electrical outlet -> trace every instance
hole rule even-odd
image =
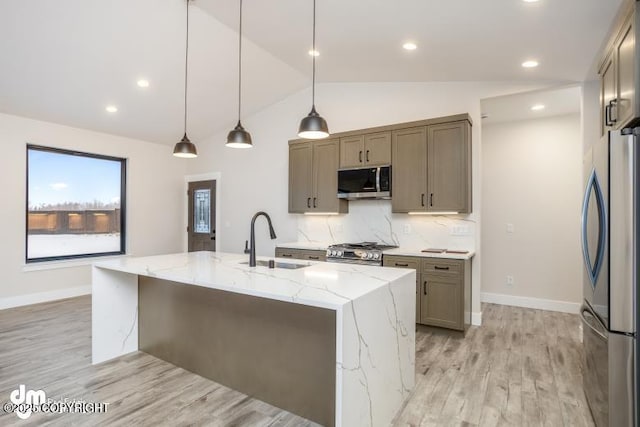
[[[450,234],[456,236],[465,236],[470,234],[470,230],[469,226],[465,225],[453,225],[450,230]]]
[[[506,228],[507,233],[514,233],[515,231],[515,229],[514,224],[510,223],[507,223]]]
[[[514,284],[514,277],[509,275],[507,275],[506,278],[506,282],[507,286],[513,286]]]
[[[405,224],[403,227],[403,233],[406,234],[410,234],[411,232],[411,225],[409,224]]]

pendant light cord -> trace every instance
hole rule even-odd
[[[186,36],[185,59],[185,71],[184,94],[184,130],[185,136],[187,131],[187,100],[188,78],[188,60],[189,38],[189,0],[185,0],[187,1],[186,26]]]
[[[315,66],[316,58],[316,4],[316,0],[313,0],[313,21],[312,56],[312,68],[313,66],[312,73],[312,108],[316,109],[315,108],[315,80],[316,64]]]
[[[238,123],[240,123],[241,111],[241,91],[242,85],[241,87],[242,81],[242,8],[243,0],[240,0],[240,4],[239,39],[239,45],[238,68],[239,73],[238,84]]]

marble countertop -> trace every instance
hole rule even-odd
[[[438,253],[430,253],[422,252],[423,248],[412,248],[398,247],[400,248],[384,250],[383,255],[411,256],[420,257],[455,259],[459,259],[464,260],[472,258],[475,255],[475,251],[470,250],[465,254],[452,253],[448,252]],[[320,242],[293,242],[291,243],[280,243],[276,245],[279,248],[297,249],[318,250],[326,250],[332,243]]]
[[[406,275],[415,273],[406,269],[386,268],[349,264],[301,261],[286,259],[276,259],[280,262],[302,264],[308,266],[296,270],[258,266],[252,268],[245,264],[248,260],[248,255],[216,252],[193,252],[145,257],[128,257],[94,263],[94,267],[157,278],[177,282],[278,300],[325,308],[337,309]],[[258,261],[272,259],[267,257],[258,257]]]

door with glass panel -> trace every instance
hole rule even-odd
[[[216,251],[215,209],[216,191],[216,183],[214,180],[206,181],[190,182],[188,188],[188,215],[189,219],[188,226],[188,248],[189,252],[198,251]]]

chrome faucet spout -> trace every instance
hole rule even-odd
[[[271,219],[267,213],[262,211],[258,211],[253,217],[251,221],[250,233],[249,264],[250,267],[256,267],[255,238],[255,223],[256,219],[260,216],[264,216],[268,223],[270,235],[271,240],[276,239],[276,234],[272,225]]]

